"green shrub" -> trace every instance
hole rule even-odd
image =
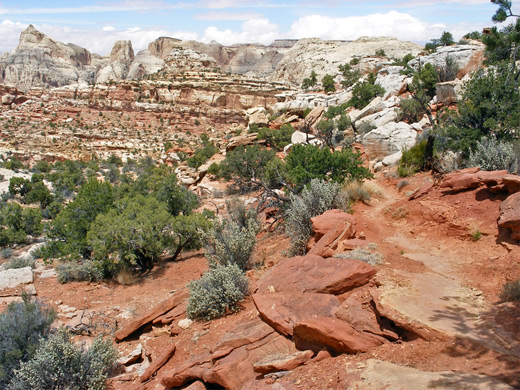
[[[256,236],[260,226],[257,220],[255,210],[246,210],[243,204],[235,203],[232,207],[228,202],[229,218],[222,221],[217,221],[205,236],[207,247],[208,248],[206,253],[210,266],[236,264],[242,271],[251,268],[250,259],[256,244]]]
[[[412,123],[419,122],[422,118],[426,111],[421,103],[417,100],[411,97],[406,99],[400,98],[400,109],[398,113],[398,121],[407,121],[408,123]]]
[[[504,284],[502,288],[502,290],[499,297],[500,297],[501,301],[506,302],[520,301],[520,280],[516,280],[514,281],[509,281]]]
[[[54,312],[47,306],[36,300],[32,300],[25,295],[22,302],[11,303],[4,312],[0,314],[0,389],[12,389],[8,385],[14,374],[15,370],[19,368],[21,363],[27,361],[32,358],[39,344],[40,340],[48,335],[50,330],[50,326],[55,318]]]
[[[301,88],[304,89],[308,89],[316,85],[317,83],[317,75],[315,71],[313,70],[309,78],[304,78]]]
[[[206,273],[198,280],[190,282],[188,286],[190,291],[187,309],[187,313],[190,318],[195,319],[209,320],[223,316],[228,312],[235,312],[239,310],[238,303],[248,294],[248,279],[236,264],[230,264],[226,265],[217,265]]]
[[[513,147],[510,143],[499,141],[498,142],[494,136],[489,138],[482,138],[481,141],[477,141],[477,145],[475,151],[470,151],[470,155],[468,161],[468,165],[472,167],[478,167],[482,170],[488,171],[501,170],[510,170],[516,160],[516,156]]]
[[[291,195],[289,205],[286,214],[285,227],[287,235],[290,237],[291,245],[290,252],[294,255],[301,255],[305,253],[307,243],[313,232],[312,227],[311,218],[320,215],[326,211],[332,209],[346,209],[348,206],[348,199],[338,183],[332,183],[317,179],[312,179],[307,187],[304,188],[300,195]]]
[[[160,202],[151,196],[135,195],[137,196],[128,196],[116,202],[115,206],[106,213],[98,215],[88,231],[87,242],[92,251],[93,258],[99,262],[105,274],[113,275],[124,269],[130,269],[137,265],[143,270],[150,270],[171,241],[170,229],[173,223],[173,218],[167,210],[166,204]]]
[[[71,256],[74,258],[85,257],[89,257],[91,253],[91,248],[87,241],[87,233],[92,223],[98,215],[106,212],[113,206],[114,198],[113,189],[110,183],[103,183],[99,182],[95,179],[91,179],[80,187],[78,194],[75,200],[69,203],[56,217],[52,222],[47,230],[47,235],[49,239],[45,247],[42,251],[45,259]]]
[[[269,150],[258,145],[240,146],[227,154],[225,159],[221,164],[221,168],[222,176],[229,180],[234,180],[237,186],[243,191],[247,191],[254,187],[254,181],[261,180],[264,175],[269,162],[275,159],[275,150]]]
[[[498,141],[506,141],[518,139],[517,130],[520,126],[520,91],[514,82],[509,81],[510,71],[506,63],[488,68],[486,72],[482,71],[475,72],[469,81],[464,84],[464,91],[458,105],[458,112],[450,112],[441,116],[439,121],[440,125],[436,133],[442,140],[439,151],[450,150],[462,152],[465,158],[469,157],[470,150],[476,150],[477,142],[483,137],[495,136]]]
[[[77,346],[72,343],[69,332],[64,329],[60,329],[47,340],[42,343],[31,360],[22,364],[9,386],[13,390],[40,389],[56,390],[65,389],[88,390],[102,390],[107,388],[106,383],[108,376],[115,364],[118,354],[110,341],[96,338],[88,349],[83,346]]]
[[[336,90],[335,85],[334,79],[331,75],[327,74],[322,78],[322,84],[324,92],[333,92]]]
[[[357,83],[361,76],[361,72],[357,69],[353,69],[351,64],[345,64],[339,66],[339,70],[342,74],[344,79],[342,82],[342,84],[344,88],[348,88]]]
[[[27,235],[36,236],[41,234],[43,227],[41,223],[42,217],[41,210],[29,207],[23,208],[17,203],[9,203],[0,209],[0,224],[4,227],[0,232],[0,246],[5,246],[13,244],[22,243],[27,239]]]
[[[93,261],[86,260],[82,262],[72,262],[61,264],[56,267],[57,278],[60,283],[67,283],[75,281],[82,281],[95,282],[99,281],[103,279],[103,273],[100,267]]]
[[[415,144],[414,146],[407,150],[404,150],[400,161],[398,169],[398,173],[400,177],[405,177],[410,176],[419,171],[424,167],[425,163],[425,153],[428,140],[424,139]]]
[[[459,68],[454,58],[448,55],[445,59],[445,65],[437,68],[436,71],[438,75],[439,82],[444,82],[451,81],[456,79]]]
[[[3,267],[5,269],[16,269],[28,267],[35,268],[35,259],[32,255],[28,255],[28,256],[21,257],[17,257],[10,259],[10,261],[4,264]]]
[[[198,168],[206,162],[210,158],[220,150],[206,137],[202,138],[203,143],[203,147],[196,150],[193,156],[188,159],[187,162],[188,166],[192,168]]]
[[[385,92],[384,88],[377,84],[375,84],[376,78],[376,73],[371,73],[365,81],[356,83],[354,86],[352,91],[353,95],[348,104],[358,109],[362,109],[367,105],[377,96],[383,96]]]
[[[363,166],[359,153],[355,153],[351,149],[347,149],[340,151],[331,152],[329,148],[322,148],[312,145],[294,145],[286,158],[287,175],[290,181],[298,190],[315,178],[327,181],[332,181],[340,183],[371,178],[372,176],[368,169]]]
[[[280,129],[260,128],[258,131],[258,140],[265,140],[267,145],[279,151],[283,150],[285,146],[291,143],[291,137],[295,130],[290,124],[283,124]]]

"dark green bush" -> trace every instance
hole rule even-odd
[[[422,118],[426,111],[421,103],[417,100],[411,97],[406,99],[400,98],[400,109],[398,113],[398,121],[407,121],[408,123],[412,123],[419,122]]]
[[[187,162],[188,166],[194,168],[198,168],[206,162],[210,158],[220,150],[206,137],[202,137],[203,146],[195,151],[193,156],[188,159]]]
[[[291,143],[291,137],[295,130],[290,124],[283,124],[280,129],[260,128],[258,131],[258,140],[265,140],[267,145],[268,146],[275,149],[279,151],[283,150],[284,147]]]
[[[403,151],[401,159],[399,165],[398,169],[398,173],[400,177],[406,177],[420,171],[424,167],[425,163],[425,153],[428,139],[424,139],[415,144],[414,146],[407,150]]]
[[[499,297],[500,297],[501,301],[506,302],[520,301],[520,280],[516,280],[514,281],[509,281],[504,284],[502,288],[502,290]]]
[[[4,312],[0,314],[0,389],[13,389],[8,385],[12,379],[16,370],[20,368],[20,364],[27,361],[32,358],[39,344],[41,339],[47,337],[49,333],[51,325],[55,317],[54,312],[47,306],[36,300],[32,300],[26,296],[22,302],[11,303]]]
[[[464,157],[468,157],[471,150],[475,150],[478,142],[483,137],[495,136],[498,141],[506,141],[518,138],[517,130],[520,126],[520,91],[515,83],[509,81],[509,69],[507,65],[497,65],[496,68],[489,68],[487,72],[481,71],[475,72],[471,78],[465,85],[462,97],[458,104],[458,112],[450,112],[443,115],[439,120],[440,125],[436,133],[439,138],[437,145],[440,151],[448,150],[461,151]]]
[[[358,109],[362,109],[372,101],[375,97],[379,96],[383,96],[385,92],[384,88],[377,84],[375,84],[376,78],[376,73],[371,73],[365,81],[356,83],[354,86],[352,91],[353,95],[348,104]]]
[[[31,360],[22,364],[9,386],[13,390],[39,389],[54,390],[68,389],[83,390],[106,390],[106,382],[109,374],[113,368],[118,356],[117,350],[112,345],[111,341],[96,338],[88,349],[83,346],[77,346],[73,344],[69,332],[65,329],[60,329],[41,344]]]
[[[143,270],[149,270],[171,242],[172,237],[169,233],[173,223],[173,218],[167,210],[166,205],[149,196],[136,195],[132,197],[126,197],[116,202],[115,207],[104,213],[98,215],[88,231],[87,238],[88,245],[91,249],[93,258],[99,262],[105,274],[114,275],[122,270],[129,269],[137,265]]]
[[[230,264],[226,265],[217,265],[206,273],[198,280],[193,281],[188,284],[189,290],[189,298],[187,308],[187,313],[190,318],[194,319],[211,320],[222,316],[229,312],[235,312],[239,310],[239,302],[244,299],[248,292],[248,279],[236,264]]]
[[[234,180],[239,188],[243,191],[249,190],[254,186],[253,182],[261,180],[264,175],[269,162],[275,159],[275,151],[264,148],[258,145],[240,146],[227,154],[225,159],[221,164],[221,168],[222,176],[229,180]]]
[[[341,183],[347,181],[361,180],[372,177],[368,169],[363,167],[360,155],[349,149],[339,151],[331,152],[329,148],[321,148],[311,145],[294,145],[286,159],[287,174],[290,181],[296,188],[301,188],[315,178],[327,181],[332,181]]]
[[[322,82],[323,90],[326,92],[333,92],[336,90],[335,85],[334,79],[331,75],[327,74],[322,78]]]

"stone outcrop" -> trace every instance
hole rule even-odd
[[[275,292],[311,292],[338,295],[349,291],[356,287],[364,285],[376,274],[376,270],[368,264],[358,260],[349,260],[334,258],[325,258],[315,255],[308,255],[304,257],[295,257],[284,260],[268,271],[259,281],[257,292],[261,294],[268,291]],[[291,275],[289,280],[286,275]]]
[[[506,177],[510,178],[513,175],[508,175],[506,170],[498,171],[480,171],[479,168],[469,168],[449,173],[445,176],[443,181],[440,185],[440,187],[452,192],[458,192],[477,188],[484,185],[493,190],[497,190],[499,191],[504,189],[503,179]],[[509,188],[514,188],[511,179]]]
[[[500,209],[500,217],[498,221],[498,226],[503,229],[508,229],[511,233],[511,238],[514,240],[520,240],[520,193],[518,192],[512,195],[511,195],[501,204]]]
[[[92,80],[96,69],[92,64],[92,57],[89,51],[72,44],[67,45],[56,41],[35,29],[31,24],[30,26],[21,33],[19,44],[8,56],[0,61],[0,82],[24,91],[34,86],[43,87],[54,87],[66,85],[83,80]]]
[[[472,41],[468,44],[447,46],[443,47],[438,47],[434,53],[419,56],[411,60],[408,64],[413,67],[418,68],[420,63],[421,64],[431,63],[435,67],[444,67],[446,64],[446,58],[449,57],[454,60],[457,65],[459,70],[457,74],[457,78],[462,79],[465,75],[474,71],[482,67],[483,62],[485,46],[484,44],[478,41]]]
[[[380,159],[411,147],[416,143],[417,132],[413,127],[406,123],[402,122],[389,122],[382,126],[370,131],[362,137],[362,143],[365,147],[366,154],[370,160]]]
[[[279,63],[270,79],[278,81],[285,80],[300,85],[303,79],[311,74],[312,69],[316,72],[319,81],[326,74],[338,74],[338,66],[349,62],[355,58],[364,58],[372,56],[374,61],[365,61],[362,71],[366,72],[374,70],[388,62],[386,58],[379,58],[375,56],[376,51],[383,49],[389,58],[401,58],[411,52],[414,56],[422,52],[422,47],[413,43],[400,41],[394,38],[386,37],[362,37],[354,41],[326,41],[316,38],[301,39],[290,49]]]
[[[120,40],[115,42],[110,55],[110,63],[98,71],[95,79],[97,83],[105,83],[111,81],[119,81],[127,78],[130,65],[133,61],[135,56],[132,46],[131,41]]]

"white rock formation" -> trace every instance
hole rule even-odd
[[[411,147],[415,145],[417,133],[411,126],[403,122],[390,122],[369,132],[362,137],[362,143],[365,147],[366,154],[370,160],[381,159],[403,150]]]
[[[338,66],[349,62],[355,58],[364,58],[374,56],[370,61],[365,61],[362,70],[366,71],[376,69],[379,64],[388,64],[388,59],[375,57],[376,51],[383,49],[388,57],[399,59],[410,53],[415,56],[424,49],[420,46],[411,42],[405,42],[389,37],[362,37],[354,41],[327,41],[315,38],[302,39],[287,52],[272,75],[270,80],[279,81],[288,81],[300,85],[303,79],[309,76],[312,70],[316,72],[319,81],[326,74],[338,74]]]
[[[417,69],[420,63],[422,65],[430,63],[436,67],[443,67],[446,63],[446,59],[448,56],[454,60],[459,68],[459,71],[456,77],[461,78],[467,74],[476,70],[482,66],[483,58],[483,54],[485,49],[485,45],[478,41],[471,41],[471,44],[457,45],[442,47],[437,48],[436,52],[426,55],[419,56],[409,62],[409,65]]]

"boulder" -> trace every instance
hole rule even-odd
[[[172,344],[166,347],[165,347],[161,354],[155,359],[151,363],[140,377],[140,382],[144,382],[151,378],[157,371],[169,361],[174,354],[176,350],[176,344]]]
[[[507,170],[495,171],[479,171],[479,168],[470,168],[468,169],[452,172],[446,175],[443,181],[440,185],[441,188],[446,188],[453,192],[458,192],[477,188],[483,185],[490,187],[502,186],[503,182],[503,178],[507,176]]]
[[[226,146],[226,151],[228,152],[232,150],[233,150],[239,146],[243,146],[252,145],[256,143],[257,143],[257,133],[251,133],[249,134],[245,134],[234,137],[231,138]]]
[[[314,135],[305,133],[300,131],[294,131],[291,137],[291,144],[300,144],[304,145],[316,138]]]
[[[507,174],[509,175],[505,175],[502,179],[503,184],[505,185],[507,189],[510,194],[513,194],[517,192],[520,192],[520,176],[516,175],[511,175]]]
[[[383,68],[379,71],[376,80],[376,84],[380,85],[385,89],[385,93],[382,99],[386,100],[390,96],[397,96],[405,92],[407,88],[407,83],[408,77],[399,72],[404,68],[400,66],[391,66]]]
[[[400,161],[402,157],[402,152],[400,151],[389,156],[385,157],[382,161],[383,166],[387,167],[396,166]]]
[[[174,294],[172,296],[141,316],[137,318],[116,332],[114,341],[119,342],[125,339],[146,325],[152,322],[157,318],[163,315],[179,305],[188,297],[188,293],[186,289],[182,289]]]
[[[451,390],[455,389],[466,390],[514,390],[512,387],[491,376],[480,375],[476,374],[451,371],[436,372],[428,371],[421,371],[412,367],[401,366],[391,362],[372,359],[368,359],[361,364],[357,362],[348,363],[345,369],[353,378],[349,383],[349,388],[360,390],[389,389],[408,390],[424,390],[428,389],[443,390]]]
[[[308,255],[304,257],[295,257],[283,260],[274,267],[269,270],[259,281],[257,292],[261,295],[267,291],[278,292],[312,292],[337,295],[351,290],[356,287],[364,285],[376,274],[376,269],[364,262],[356,260],[349,260],[334,258],[324,258],[314,255]]]
[[[300,322],[295,326],[293,337],[297,348],[301,350],[305,350],[309,349],[317,353],[324,348],[327,347],[338,353],[353,353],[366,352],[379,346],[383,343],[383,340],[363,332],[359,332],[346,322],[339,319],[324,318],[320,318]]]
[[[273,355],[268,356],[255,363],[253,366],[253,371],[263,374],[267,374],[273,372],[287,371],[292,370],[297,367],[303,364],[311,358],[314,354],[312,351],[309,350],[305,351],[298,351],[291,354],[282,353],[278,353]]]
[[[253,300],[261,318],[278,332],[285,336],[292,336],[294,327],[299,321],[321,317],[333,317],[335,312],[340,308],[340,304],[338,300],[334,295],[328,294],[285,292],[287,293],[278,293],[255,294],[253,296]]]
[[[269,120],[265,112],[257,111],[249,116],[248,121],[249,119],[249,125],[256,124],[261,127],[265,127],[269,125]]]
[[[448,81],[450,82],[438,83],[436,86],[436,90],[437,102],[440,102],[446,107],[457,102],[458,98],[457,99],[457,94],[455,90],[456,89],[457,81]]]
[[[315,233],[316,240],[318,240],[324,235],[331,230],[336,228],[337,225],[342,225],[349,224],[355,227],[356,221],[354,216],[343,211],[338,209],[333,209],[327,211],[321,215],[311,218],[312,226]]]
[[[500,217],[498,221],[498,225],[500,228],[507,229],[511,230],[511,238],[514,240],[520,240],[520,192],[516,192],[508,197],[500,206]]]
[[[371,288],[364,287],[357,289],[350,293],[346,299],[342,302],[340,307],[335,314],[336,317],[348,323],[358,331],[393,341],[399,340],[399,336],[394,330],[391,323],[387,320],[381,317],[380,313],[376,310],[376,303],[371,293]]]
[[[388,156],[409,148],[415,145],[417,133],[411,126],[403,122],[390,122],[369,132],[363,136],[362,143],[365,147],[366,153],[370,160],[378,159],[382,159]]]

